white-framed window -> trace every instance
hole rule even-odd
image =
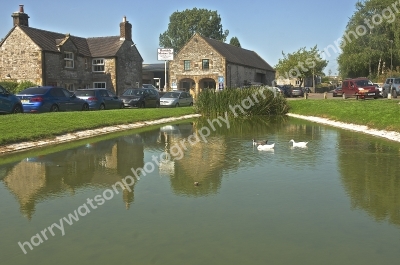
[[[71,52],[64,52],[64,64],[65,68],[74,68],[74,54]]]
[[[92,62],[92,71],[95,72],[104,72],[105,70],[104,63],[104,59],[93,59]]]
[[[104,82],[94,82],[93,84],[93,88],[106,88],[106,83]]]
[[[184,60],[184,70],[190,70],[190,60]]]
[[[203,59],[202,62],[202,69],[204,70],[208,70],[209,68],[209,59]]]

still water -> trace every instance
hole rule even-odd
[[[256,118],[243,121],[230,121],[230,126],[214,123],[215,132],[204,118],[110,136],[15,155],[0,156],[0,264],[10,265],[27,264],[139,264],[219,264],[319,264],[398,264],[400,257],[400,144],[364,135],[290,118],[271,119]],[[259,151],[252,145],[251,138],[268,139],[268,143],[275,143],[275,150]],[[297,141],[309,141],[307,148],[290,148],[289,139]],[[194,136],[209,133],[203,140]]]

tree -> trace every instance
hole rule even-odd
[[[228,44],[241,48],[241,45],[237,37],[233,37],[230,39],[230,43]]]
[[[223,31],[220,15],[218,15],[217,11],[213,11],[205,9],[199,9],[195,8],[191,10],[187,9],[181,12],[177,11],[170,16],[170,20],[167,31],[159,35],[159,43],[160,47],[169,48],[173,48],[176,54],[196,32],[203,36],[224,42],[229,34],[228,30]]]
[[[300,81],[300,85],[301,87],[305,78],[312,77],[316,75],[323,75],[323,70],[327,65],[329,61],[322,59],[321,52],[318,50],[317,45],[307,50],[304,46],[295,52],[286,54],[282,51],[283,58],[279,59],[278,63],[275,68],[280,78],[288,79],[295,78]]]
[[[396,50],[397,55],[400,55],[396,48],[400,42],[399,20],[395,18],[395,9],[392,4],[392,0],[367,0],[365,1],[360,1],[356,3],[356,10],[352,17],[350,18],[340,43],[342,52],[338,57],[339,72],[342,77],[352,77],[367,76],[372,79],[388,72],[391,64],[391,52]]]

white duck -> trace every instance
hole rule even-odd
[[[275,143],[271,144],[267,144],[259,145],[257,147],[258,150],[269,150],[274,149],[274,147]]]
[[[253,143],[253,146],[255,146],[267,144],[268,140],[265,140],[257,141],[254,139],[252,139]]]
[[[291,142],[293,143],[293,147],[307,147],[308,142],[295,142],[292,138],[289,142],[289,143]]]

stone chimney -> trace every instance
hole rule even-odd
[[[126,19],[126,15],[125,17],[124,15],[123,20],[120,24],[120,39],[123,40],[127,40],[132,41],[132,26]]]
[[[15,12],[12,14],[13,20],[13,26],[17,25],[20,26],[25,26],[29,27],[29,23],[28,22],[29,16],[25,13],[24,12],[24,5],[19,5],[19,12]]]

